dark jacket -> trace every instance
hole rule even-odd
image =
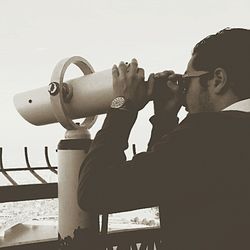
[[[176,117],[152,118],[153,128],[148,152],[139,153],[130,161],[126,161],[124,151],[128,146],[128,137],[131,129],[136,119],[136,115],[126,111],[110,110],[106,118],[103,127],[97,134],[86,158],[82,165],[79,178],[78,201],[82,209],[108,213],[158,205],[165,207],[167,216],[167,226],[166,241],[169,249],[197,250],[212,249],[250,249],[250,114],[245,112],[231,111],[208,113],[202,113],[190,115],[177,126]]]

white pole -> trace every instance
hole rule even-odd
[[[86,129],[85,133],[79,134],[79,131],[75,130],[76,131],[68,131],[66,134],[67,139],[61,140],[58,146],[58,187],[59,209],[59,226],[58,230],[61,240],[68,236],[73,237],[73,233],[79,226],[82,230],[86,228],[98,230],[99,224],[98,215],[85,212],[78,205],[77,199],[78,179],[79,172],[81,164],[85,158],[87,152],[91,142],[88,131]]]

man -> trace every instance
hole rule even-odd
[[[86,158],[82,165],[79,178],[78,201],[82,209],[99,212],[115,212],[138,208],[160,205],[165,208],[167,219],[166,242],[168,249],[203,249],[250,249],[250,102],[250,30],[240,29],[227,29],[206,38],[196,45],[186,71],[182,77],[183,85],[177,84],[180,76],[171,71],[167,71],[150,76],[147,82],[144,81],[144,71],[139,68],[135,59],[128,66],[122,62],[113,68],[113,84],[115,97],[102,128],[97,134]],[[128,146],[128,137],[138,112],[153,98],[155,114],[150,120],[153,126],[148,151],[135,155],[131,161],[126,161],[124,151]],[[184,101],[189,115],[178,125],[177,113]]]

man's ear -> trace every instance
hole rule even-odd
[[[214,93],[219,95],[220,94],[224,93],[225,91],[228,87],[228,83],[227,79],[228,79],[226,71],[222,68],[216,68],[214,71]]]

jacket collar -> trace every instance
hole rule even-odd
[[[242,100],[232,104],[221,111],[235,111],[250,112],[250,98],[248,99]]]

